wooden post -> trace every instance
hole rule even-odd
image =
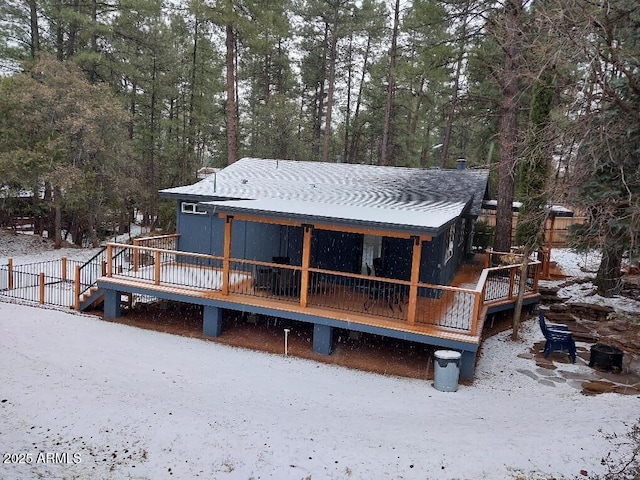
[[[229,295],[230,265],[231,250],[232,234],[232,230],[233,216],[226,216],[225,219],[224,242],[223,253],[223,265],[222,286],[221,290],[223,295]]]
[[[45,275],[42,271],[39,275],[39,302],[40,304],[44,304],[45,300]]]
[[[418,286],[421,260],[422,242],[420,237],[413,237],[414,242],[413,246],[410,283],[409,294],[409,299],[407,317],[407,321],[409,325],[414,325],[416,320],[417,308]]]
[[[112,277],[113,272],[112,271],[113,253],[111,244],[107,244],[107,277]]]
[[[66,281],[67,279],[67,259],[66,257],[62,257],[61,262],[61,277],[62,281]]]
[[[555,225],[555,215],[550,217],[551,219],[551,226],[550,224],[548,239],[547,244],[549,252],[550,253],[552,249],[553,245],[553,241]]]
[[[479,321],[479,317],[482,303],[484,295],[484,287],[482,292],[474,294],[474,304],[471,322],[470,331],[470,335],[475,335],[477,331]]]
[[[538,292],[539,284],[539,280],[541,268],[541,266],[539,263],[535,265],[534,274],[533,288],[533,292],[536,293]]]
[[[551,222],[547,243],[547,248],[545,253],[543,256],[543,273],[544,279],[549,280],[551,279],[550,272],[550,261],[551,253],[553,246],[553,241],[555,226],[555,216],[550,216]]]
[[[8,289],[13,289],[14,287],[13,263],[13,259],[9,257],[8,262]]]
[[[311,254],[312,231],[313,227],[310,225],[304,225],[304,232],[303,240],[302,261],[301,285],[300,298],[300,306],[306,309],[308,301],[309,277],[309,269]]]
[[[138,248],[134,248],[140,245],[140,243],[139,239],[134,239],[133,242],[134,247],[133,252],[133,271],[137,273],[139,266],[139,258],[140,252]]]
[[[161,265],[161,257],[160,252],[161,251],[157,250],[154,253],[154,281],[155,285],[160,285]]]
[[[80,309],[80,300],[81,278],[80,265],[76,265],[75,269],[74,282],[74,309],[79,312]]]
[[[102,276],[106,276],[107,274],[107,265],[106,261],[103,260],[101,263],[101,272]]]
[[[511,267],[509,268],[510,272],[510,277],[509,286],[508,297],[510,300],[513,296],[513,293],[515,282],[516,267]]]

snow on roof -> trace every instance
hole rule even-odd
[[[274,214],[348,221],[353,220],[371,224],[432,228],[440,228],[469,209],[468,214],[478,216],[488,181],[488,170],[447,170],[283,160],[244,158],[195,184],[160,191],[162,196],[207,202],[218,211],[235,211],[270,212]],[[255,200],[250,202],[240,200]]]
[[[436,230],[461,215],[465,207],[464,202],[454,203],[427,204],[422,210],[417,208],[405,209],[371,207],[359,205],[328,205],[324,203],[294,200],[287,200],[272,198],[265,198],[253,200],[225,200],[206,202],[202,203],[214,211],[229,213],[239,212],[250,213],[267,213],[277,216],[291,218],[324,220],[329,223],[338,223],[359,224],[400,229]],[[423,215],[416,215],[422,211]]]

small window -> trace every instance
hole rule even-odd
[[[195,214],[206,214],[207,212],[196,204],[197,203],[191,203],[183,202],[182,205],[181,209],[182,213]]]
[[[447,244],[447,248],[445,258],[445,263],[453,257],[455,246],[456,228],[455,224],[450,227],[448,234]]]

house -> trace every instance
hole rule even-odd
[[[277,256],[289,257],[292,264],[300,265],[302,260],[302,225],[314,225],[311,258],[311,267],[354,273],[365,273],[366,264],[372,266],[373,258],[382,257],[388,278],[410,280],[411,236],[430,237],[422,246],[420,281],[447,285],[470,249],[473,220],[479,215],[488,181],[488,170],[450,170],[403,168],[337,163],[309,162],[244,158],[197,184],[160,191],[162,197],[177,200],[178,250],[222,256],[224,223],[227,214],[235,217],[231,256],[235,258],[268,261]]]
[[[495,281],[494,287],[470,285],[449,286],[472,249],[473,227],[487,190],[488,171],[471,169],[441,170],[249,158],[245,158],[194,184],[160,191],[161,197],[177,202],[177,232],[174,249],[111,244],[107,248],[106,274],[96,282],[104,292],[106,318],[120,316],[120,297],[125,291],[203,305],[203,333],[214,336],[222,334],[222,308],[309,322],[314,325],[313,348],[317,353],[331,354],[334,328],[384,335],[461,351],[461,378],[472,378],[484,316],[493,303],[506,298],[513,300],[516,270],[493,270],[485,275],[485,282]],[[530,298],[535,297],[535,263],[526,286]]]

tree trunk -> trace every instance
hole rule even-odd
[[[460,79],[463,61],[466,48],[467,24],[469,5],[469,0],[467,0],[463,8],[462,18],[462,22],[458,52],[456,63],[456,69],[450,102],[445,125],[445,129],[440,162],[440,167],[445,168],[447,163],[452,132],[455,115],[457,108],[458,98],[460,87]]]
[[[30,44],[31,51],[31,57],[35,58],[40,49],[40,43],[38,22],[37,1],[35,0],[29,0],[30,16],[30,23],[31,45]]]
[[[235,85],[235,53],[235,39],[233,26],[229,24],[226,27],[226,37],[225,41],[226,51],[226,98],[227,142],[227,164],[233,164],[237,159],[237,127]]]
[[[336,18],[332,29],[330,50],[329,67],[328,86],[326,110],[324,136],[323,153],[322,158],[325,163],[329,160],[329,154],[331,135],[331,128],[332,114],[333,100],[335,85],[336,56],[337,48],[337,18]]]
[[[54,202],[55,206],[54,221],[53,229],[54,227],[54,248],[58,249],[62,247],[62,237],[61,233],[62,215],[62,209],[61,205],[62,199],[61,189],[58,187],[54,187]]]
[[[79,28],[77,20],[71,20],[69,24],[69,28],[67,40],[66,51],[66,58],[71,58],[75,54],[76,48],[76,39],[78,32]],[[73,9],[74,14],[79,15],[79,0],[73,0],[71,5]]]
[[[348,158],[349,140],[351,124],[350,120],[351,112],[352,80],[353,72],[353,34],[351,34],[349,38],[348,53],[348,62],[346,86],[347,86],[346,99],[346,107],[344,123],[344,140],[343,153],[344,161],[348,163]]]
[[[192,53],[189,100],[188,121],[188,129],[186,147],[184,154],[180,182],[182,185],[194,177],[196,168],[193,161],[195,150],[195,115],[194,117],[196,90],[198,45],[199,33],[199,21],[196,17],[194,28],[194,40]]]
[[[519,35],[522,18],[522,0],[507,0],[505,7],[505,29],[506,35],[504,43],[505,57],[502,78],[502,95],[500,107],[501,115],[499,134],[500,150],[497,209],[496,214],[496,228],[494,249],[499,252],[506,252],[510,251],[513,221],[512,206],[514,197],[515,175],[517,155],[518,125],[517,121],[521,51]]]
[[[383,136],[380,151],[380,165],[389,165],[389,160],[388,155],[391,124],[391,113],[395,88],[395,72],[397,52],[397,41],[399,26],[399,22],[400,0],[396,0],[395,4],[392,40],[388,73],[387,78],[388,82],[384,113]]]
[[[369,35],[367,39],[367,44],[365,50],[362,69],[362,73],[358,90],[358,94],[353,119],[354,131],[351,137],[351,141],[348,154],[346,161],[349,163],[354,163],[360,135],[359,115],[362,101],[363,89],[365,84],[366,74],[368,67],[368,63],[371,46],[371,36]]]
[[[611,297],[619,294],[622,287],[621,272],[621,265],[623,253],[623,242],[606,239],[602,249],[602,257],[594,283],[597,288],[597,293],[604,297]]]
[[[327,46],[329,31],[329,26],[326,22],[323,43],[323,49],[321,71],[319,77],[319,81],[315,89],[313,129],[313,134],[312,155],[317,158],[320,154],[320,141],[322,130],[322,118],[324,111],[325,81],[327,64]]]
[[[56,14],[55,23],[55,33],[56,57],[59,61],[63,61],[64,57],[64,32],[62,22],[62,0],[56,0],[54,9]]]

